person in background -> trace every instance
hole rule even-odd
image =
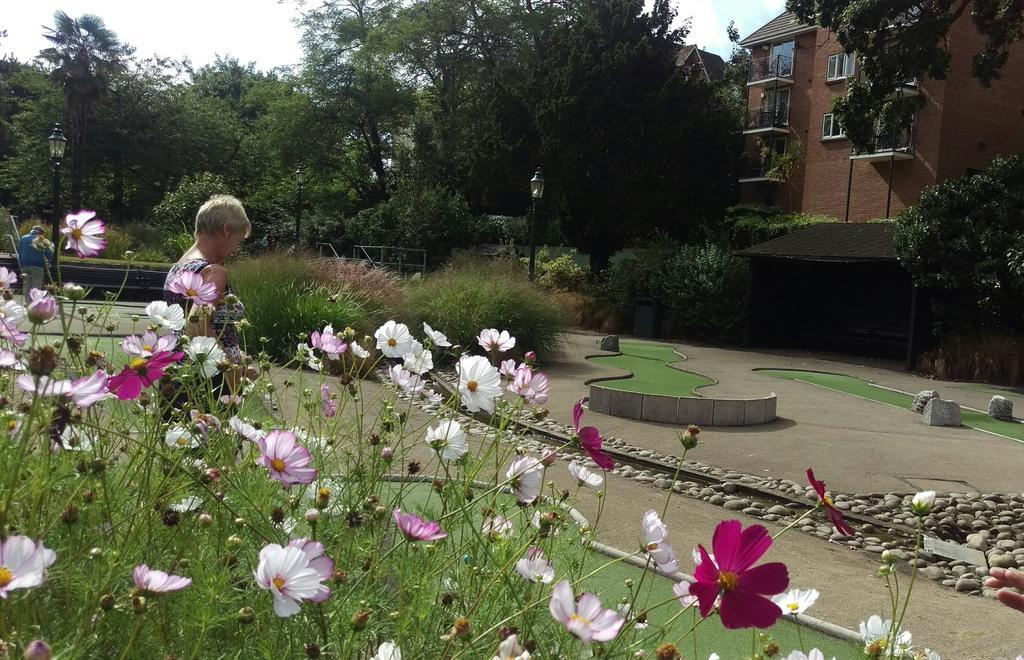
[[[18,260],[23,282],[23,294],[27,303],[31,289],[43,289],[45,269],[48,265],[53,263],[53,245],[45,238],[43,226],[36,225],[31,228],[30,232],[20,238],[18,249]]]

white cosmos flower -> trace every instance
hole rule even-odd
[[[235,433],[252,442],[258,444],[263,439],[264,434],[249,423],[234,415],[229,421],[229,426]]]
[[[352,353],[356,358],[362,359],[369,358],[370,352],[354,341],[350,341],[349,344],[349,348]]]
[[[402,655],[399,647],[391,641],[385,641],[379,646],[375,655],[369,660],[402,660]]]
[[[439,331],[434,330],[425,321],[423,324],[424,331],[426,335],[435,346],[440,347],[451,347],[452,345],[445,334]]]
[[[506,330],[499,331],[493,328],[482,330],[477,338],[479,344],[485,351],[492,352],[504,352],[513,348],[516,343],[516,339],[509,334]]]
[[[788,592],[774,596],[771,599],[780,609],[784,615],[797,615],[802,614],[815,603],[819,596],[819,592],[814,589],[807,590],[795,589],[788,590]]]
[[[431,352],[423,347],[421,343],[414,339],[411,342],[410,350],[403,355],[403,367],[414,374],[421,375],[433,369],[433,362]]]
[[[894,623],[889,619],[882,620],[878,615],[873,615],[866,621],[859,624],[860,635],[867,654],[867,648],[873,644],[880,641],[884,643],[889,637]],[[898,630],[894,637],[894,648],[890,650],[894,657],[902,657],[910,652],[912,643],[912,634],[908,631]]]
[[[171,447],[185,449],[198,447],[200,443],[198,436],[189,429],[182,427],[174,427],[165,432],[165,443]]]
[[[186,513],[194,511],[200,508],[203,503],[203,499],[198,496],[189,496],[171,505],[170,509],[179,513]]]
[[[628,603],[621,603],[617,605],[616,610],[624,619],[628,619],[631,609],[631,605]],[[643,621],[638,620],[634,623],[634,627],[641,630],[647,628],[649,624],[645,620]]]
[[[825,660],[824,654],[819,649],[815,648],[806,654],[799,650],[792,651],[789,655],[785,656],[782,660]],[[835,660],[834,655],[832,660]]]
[[[322,371],[322,361],[319,357],[315,355],[308,343],[298,343],[296,349],[296,357],[299,361],[303,362],[310,368],[316,371]]]
[[[912,500],[911,508],[915,514],[922,515],[928,513],[933,506],[936,495],[935,491],[923,491],[915,494]]]
[[[17,371],[21,371],[25,369],[25,364],[18,356],[15,352],[5,349],[0,349],[0,368],[11,369]]]
[[[442,422],[435,426],[428,428],[426,436],[426,441],[438,454],[441,460],[448,462],[457,460],[468,452],[468,436],[456,420]]]
[[[424,388],[426,383],[422,378],[407,371],[401,365],[395,364],[388,369],[389,376],[394,384],[407,394],[415,394],[421,392]]]
[[[518,642],[517,634],[511,634],[503,640],[498,647],[497,653],[491,660],[529,660],[533,657],[529,651],[522,648]]]
[[[543,484],[543,465],[538,459],[530,455],[526,455],[516,459],[507,470],[506,478],[510,480],[515,492],[517,500],[520,504],[531,504],[539,497]]]
[[[158,300],[150,303],[145,309],[147,316],[157,325],[177,332],[183,330],[185,323],[185,316],[182,307],[178,304],[169,304],[164,301]]]
[[[400,358],[411,349],[413,338],[406,325],[390,320],[376,330],[374,335],[377,341],[377,347],[386,357],[395,358]]]
[[[481,530],[483,535],[492,538],[506,538],[512,534],[513,530],[513,524],[510,520],[501,515],[497,515],[493,517],[487,517],[483,522]]]
[[[678,559],[667,539],[668,532],[667,527],[662,521],[655,510],[648,510],[643,517],[641,525],[644,547],[657,566],[663,573],[670,574],[678,571]]]
[[[218,364],[223,360],[225,356],[216,339],[212,337],[202,336],[198,336],[191,339],[186,350],[187,355],[198,363],[202,373],[206,378],[210,378],[218,373]]]
[[[482,411],[493,414],[496,399],[501,395],[501,385],[499,373],[484,357],[463,355],[460,359],[457,368],[459,376],[459,391],[462,402],[470,412]]]
[[[315,567],[311,565],[309,556],[299,547],[291,546],[283,547],[277,544],[268,544],[261,549],[259,565],[255,572],[256,580],[260,587],[270,591],[273,596],[275,614],[281,617],[289,617],[301,611],[300,604],[302,600],[313,600],[319,597],[322,591],[322,576]]]
[[[596,488],[601,486],[605,481],[602,476],[591,471],[579,462],[574,460],[570,464],[568,469],[571,475],[581,484]]]
[[[526,552],[524,556],[517,562],[516,566],[517,570],[522,577],[527,580],[536,583],[550,584],[553,580],[555,575],[553,564],[544,554],[542,549],[532,545]]]
[[[95,429],[68,424],[61,434],[61,445],[63,449],[70,451],[89,451],[93,449],[95,443],[99,438],[99,433]]]
[[[132,335],[124,338],[122,342],[122,349],[126,354],[146,358],[151,357],[157,353],[172,350],[177,345],[177,337],[173,335],[158,336],[155,332],[148,331],[139,336]]]
[[[672,591],[683,608],[687,608],[698,602],[697,596],[690,593],[690,584],[685,581],[680,581],[674,585]]]

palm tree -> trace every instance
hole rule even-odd
[[[40,51],[39,58],[53,65],[52,77],[63,87],[70,130],[70,148],[72,165],[71,206],[77,209],[81,207],[84,166],[84,149],[89,111],[93,102],[108,91],[112,77],[122,66],[121,60],[126,51],[113,31],[108,28],[100,17],[88,14],[74,20],[63,11],[57,11],[54,16],[55,28],[47,28],[43,35],[53,46]]]

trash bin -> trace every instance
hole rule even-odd
[[[656,338],[660,336],[661,322],[661,305],[653,298],[639,298],[635,301],[634,314],[634,323],[633,334],[638,337],[649,338]]]

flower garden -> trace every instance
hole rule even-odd
[[[97,343],[113,303],[86,307],[84,289],[67,281],[32,293],[26,306],[14,300],[15,275],[3,269],[0,313],[2,421],[8,437],[0,448],[0,657],[69,658],[460,658],[697,657],[870,658],[936,658],[905,630],[916,571],[908,578],[893,569],[896,553],[882,552],[879,574],[890,586],[891,600],[861,625],[861,645],[829,638],[800,624],[819,594],[791,583],[787,566],[771,558],[774,541],[809,516],[826,515],[840,534],[848,527],[821,480],[808,471],[818,504],[774,534],[764,526],[725,519],[699,547],[677,552],[664,519],[675,494],[669,489],[661,506],[635,516],[637,546],[615,556],[598,551],[602,516],[586,520],[574,509],[580,502],[616,498],[605,473],[616,465],[580,400],[572,409],[573,435],[563,446],[525,447],[515,420],[525,414],[542,417],[553,386],[541,367],[554,345],[525,345],[516,328],[451,327],[432,319],[387,319],[365,336],[351,329],[311,324],[293,337],[286,355],[264,351],[274,338],[246,346],[253,356],[236,389],[225,388],[229,369],[214,338],[183,336],[185,309],[157,300],[148,305],[120,344],[107,350]],[[70,215],[63,226],[63,247],[88,258],[103,250],[103,224],[92,216]],[[182,272],[169,287],[203,312],[215,296],[201,279]],[[680,433],[680,460],[701,443],[698,426]],[[487,416],[492,432],[483,436],[468,431],[466,413]],[[920,522],[931,509],[934,492],[914,496],[913,512]],[[432,298],[441,319],[458,301]],[[443,365],[455,365],[451,384],[437,375]],[[568,474],[572,488],[556,486]]]

